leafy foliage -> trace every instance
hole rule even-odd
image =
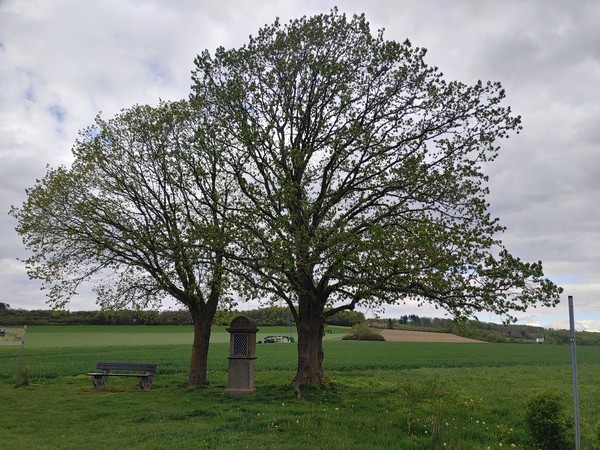
[[[84,131],[73,149],[75,160],[70,168],[49,169],[47,175],[28,191],[28,198],[22,208],[12,208],[11,213],[19,222],[17,229],[32,255],[26,262],[30,276],[44,280],[49,288],[50,303],[57,308],[63,308],[82,282],[90,280],[97,284],[96,290],[101,306],[122,307],[128,305],[149,306],[168,293],[187,305],[207,297],[212,278],[219,275],[210,271],[218,268],[214,248],[225,246],[222,241],[225,231],[218,220],[215,202],[210,203],[217,187],[224,198],[228,190],[216,182],[206,170],[216,163],[214,149],[195,137],[202,125],[195,122],[186,102],[160,104],[158,108],[136,106],[107,122],[97,116],[95,125]]]
[[[494,160],[499,152],[498,141],[521,129],[520,120],[504,103],[505,92],[497,81],[471,85],[446,81],[439,70],[425,64],[425,49],[384,39],[382,31],[372,35],[364,15],[348,19],[334,9],[331,13],[265,26],[240,49],[217,49],[213,57],[207,50],[197,57],[193,88],[195,100],[207,105],[219,122],[217,140],[227,144],[233,155],[228,169],[240,187],[235,218],[242,238],[235,249],[239,264],[245,268],[239,287],[249,294],[266,295],[285,300],[292,310],[299,332],[299,381],[321,382],[322,349],[316,336],[321,335],[326,317],[360,304],[374,306],[413,299],[441,307],[461,318],[483,311],[490,311],[512,320],[511,311],[522,311],[533,304],[556,305],[561,290],[544,276],[541,263],[526,263],[508,253],[497,236],[505,229],[488,213],[486,164]]]
[[[92,283],[100,306],[107,309],[146,308],[159,305],[165,296],[170,295],[188,308],[198,329],[190,378],[201,379],[207,368],[196,368],[195,355],[207,352],[210,326],[219,301],[224,295],[226,280],[224,255],[230,230],[225,211],[232,186],[219,169],[221,149],[210,140],[210,125],[197,108],[192,109],[187,101],[162,103],[157,107],[135,106],[106,121],[98,116],[94,125],[82,132],[73,149],[74,161],[70,167],[49,168],[46,176],[27,192],[27,199],[21,208],[11,207],[11,213],[18,221],[17,229],[31,255],[25,262],[30,277],[41,279],[48,290],[49,303],[62,310],[84,283]]]
[[[510,108],[502,106],[505,94],[499,83],[478,83],[473,86],[444,81],[440,72],[424,63],[425,50],[383,39],[383,32],[373,37],[363,15],[350,20],[334,11],[330,14],[295,20],[284,26],[277,22],[260,30],[242,49],[218,49],[213,59],[206,51],[196,59],[195,94],[219,113],[224,142],[226,138],[236,155],[230,168],[241,186],[242,228],[254,239],[238,251],[256,277],[248,280],[295,305],[297,295],[310,295],[323,305],[345,300],[349,305],[401,301],[409,297],[430,301],[460,316],[488,310],[507,316],[511,310],[522,310],[535,301],[553,305],[557,300],[557,287],[543,277],[541,263],[527,264],[507,253],[495,235],[504,229],[487,212],[484,164],[494,160],[499,150],[496,141],[520,129],[520,118],[512,116]]]
[[[572,446],[570,439],[569,432],[572,424],[566,413],[564,404],[560,395],[553,392],[545,392],[530,399],[526,406],[525,419],[527,425],[530,433],[539,449],[544,450],[562,450]]]
[[[544,276],[541,262],[527,263],[511,255],[497,236],[505,229],[488,213],[486,165],[499,155],[498,141],[520,131],[520,118],[504,105],[505,93],[499,82],[478,82],[472,85],[445,80],[440,70],[425,63],[426,49],[383,39],[383,31],[372,34],[364,15],[348,18],[334,9],[329,13],[265,26],[239,49],[205,51],[196,58],[191,100],[161,104],[156,108],[136,106],[107,121],[99,117],[74,146],[73,167],[52,169],[30,190],[24,206],[10,209],[31,256],[26,261],[29,276],[43,280],[52,305],[62,309],[83,283],[92,281],[101,306],[121,309],[130,306],[143,308],[158,304],[166,294],[177,299],[189,309],[206,353],[211,321],[231,286],[242,295],[286,301],[298,330],[298,371],[295,385],[324,381],[322,336],[327,318],[360,305],[373,307],[412,299],[437,306],[462,319],[487,310],[512,320],[512,311],[523,311],[534,304],[556,305],[561,290]]]
[[[378,341],[385,341],[384,337],[377,331],[373,329],[368,327],[367,323],[360,323],[352,326],[352,329],[350,333],[342,338],[344,340],[355,340]]]
[[[326,320],[328,325],[345,326],[353,326],[356,324],[365,323],[365,317],[363,313],[356,311],[344,311],[339,311],[332,316],[328,316]]]

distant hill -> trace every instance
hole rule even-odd
[[[367,319],[367,323],[370,327],[386,329],[451,333],[460,336],[481,341],[503,343],[532,343],[555,344],[563,345],[570,344],[570,331],[563,330],[546,329],[542,327],[516,324],[497,324],[472,320],[460,322],[445,318],[429,318],[412,315],[399,318],[389,318]],[[600,345],[600,333],[581,331],[576,333],[576,341],[578,345]]]

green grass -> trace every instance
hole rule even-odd
[[[189,327],[116,327],[30,327],[26,337],[25,360],[31,385],[14,389],[15,372],[19,353],[18,347],[0,347],[0,396],[3,409],[0,419],[3,448],[93,449],[98,448],[190,449],[195,448],[234,449],[244,448],[329,449],[480,449],[533,448],[524,424],[524,404],[534,395],[551,389],[569,400],[572,394],[569,346],[502,344],[450,344],[341,341],[344,330],[325,336],[325,368],[331,384],[327,389],[306,389],[303,398],[297,401],[289,384],[296,366],[296,346],[288,344],[263,344],[257,346],[256,394],[234,399],[223,395],[227,380],[228,333],[217,328],[211,344],[209,387],[189,389],[183,385],[189,363],[191,336]],[[600,418],[599,347],[578,347],[582,448],[597,449],[595,428]],[[133,379],[111,378],[108,392],[95,392],[86,374],[102,359],[158,363],[158,371],[151,392],[140,391]],[[288,333],[286,327],[261,330],[262,336]]]
[[[180,345],[191,345],[193,337],[193,327],[176,325],[170,326],[148,326],[140,325],[134,326],[124,325],[120,326],[100,325],[69,325],[65,326],[33,326],[28,328],[26,338],[28,348],[53,347],[88,347],[125,346]],[[229,343],[229,336],[225,326],[214,326],[211,338],[211,343]],[[287,335],[289,331],[288,327],[268,327],[264,330],[259,329],[256,340],[260,340],[269,335]],[[339,339],[348,332],[347,328],[329,326],[324,340],[334,340]],[[295,337],[295,329],[292,333]]]

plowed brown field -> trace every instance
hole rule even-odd
[[[462,343],[485,343],[485,342],[467,338],[447,333],[428,332],[424,332],[400,330],[383,330],[381,333],[385,340],[391,342],[439,342]]]

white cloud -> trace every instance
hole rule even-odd
[[[565,301],[556,309],[534,309],[526,314],[530,321],[548,325],[565,312],[566,295],[575,295],[581,326],[592,326],[594,311],[600,307],[600,208],[596,207],[600,192],[600,86],[600,4],[593,0],[571,2],[543,0],[501,2],[460,0],[449,3],[441,0],[408,1],[386,0],[369,2],[347,0],[339,8],[349,14],[365,12],[374,29],[384,27],[386,38],[402,41],[408,37],[415,45],[429,48],[427,62],[439,66],[448,78],[470,83],[480,79],[501,81],[507,90],[507,103],[523,118],[524,132],[502,143],[500,158],[489,167],[492,211],[508,228],[503,238],[510,251],[526,260],[543,260],[547,274],[565,286]],[[107,117],[132,104],[187,97],[194,56],[205,49],[240,46],[263,25],[279,16],[283,20],[330,10],[334,1],[279,0],[270,2],[227,1],[148,1],[144,2],[57,0],[0,0],[0,203],[4,212],[24,200],[24,190],[45,173],[45,164],[55,165],[71,161],[70,149],[80,129],[90,125],[99,110]],[[23,268],[14,261],[24,252],[11,217],[0,218],[1,300],[16,305],[45,307],[37,282],[28,281]],[[392,310],[396,313],[436,314],[435,310],[414,310],[409,306]],[[91,299],[80,296],[77,305],[82,307]]]

